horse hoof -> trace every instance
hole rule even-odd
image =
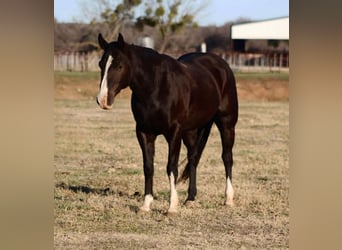
[[[149,209],[145,209],[147,208],[140,207],[137,212],[137,214],[146,214],[151,210]]]
[[[172,218],[177,216],[178,214],[178,212],[176,211],[168,211],[166,215],[168,216],[166,217]]]
[[[187,207],[185,208],[193,208],[195,205],[195,201],[191,200],[187,200],[184,205]]]
[[[234,202],[231,200],[227,200],[225,203],[226,206],[230,207],[234,207]]]

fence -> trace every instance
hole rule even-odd
[[[233,70],[240,71],[289,71],[289,53],[271,53],[265,54],[247,53],[229,52],[229,53],[221,55],[230,65]],[[99,52],[69,52],[67,53],[56,53],[54,56],[54,71],[99,71],[98,63],[101,55]],[[176,58],[180,55],[173,54],[171,56]]]
[[[244,71],[289,71],[289,53],[268,53],[264,54],[252,53],[236,53],[232,52],[234,53],[229,53],[223,56],[223,57],[230,65],[233,70]]]
[[[57,71],[98,71],[99,69],[98,63],[101,55],[97,52],[68,52],[64,53],[55,53],[54,58],[54,70]]]

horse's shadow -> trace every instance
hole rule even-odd
[[[80,185],[69,185],[63,182],[60,182],[56,184],[55,187],[60,189],[69,190],[75,193],[95,194],[98,194],[103,196],[107,196],[113,194],[113,191],[108,188],[93,188],[88,186]]]
[[[108,188],[94,188],[89,186],[83,185],[69,185],[64,182],[60,182],[55,185],[55,187],[60,189],[69,190],[75,193],[94,194],[102,196],[117,196],[122,197],[128,199],[141,201],[143,200],[143,196],[140,192],[136,192],[133,194],[129,194],[126,192],[119,191],[115,191],[107,187]],[[136,214],[150,214],[148,213],[144,213],[141,211],[139,206],[135,205],[126,205],[128,206],[130,211]],[[160,209],[151,209],[153,213],[166,214],[166,212]],[[162,199],[158,194],[155,198],[156,201]]]
[[[138,192],[133,193],[135,194],[129,194],[125,192],[119,191],[115,191],[107,187],[108,188],[94,188],[89,186],[81,185],[69,185],[63,182],[60,182],[55,185],[55,187],[60,189],[69,190],[75,193],[95,194],[103,196],[108,196],[112,195],[121,197],[125,197],[131,199],[135,199],[143,196]]]

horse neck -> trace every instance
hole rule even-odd
[[[130,87],[135,96],[143,98],[147,98],[152,92],[155,88],[154,83],[154,72],[151,70],[154,64],[158,63],[158,53],[150,49],[134,45],[130,45],[128,57],[129,57],[131,72],[131,78]],[[150,61],[151,56],[157,59],[157,60]]]

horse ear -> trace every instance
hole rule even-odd
[[[121,47],[123,47],[125,43],[123,36],[121,33],[119,33],[118,38],[118,42]]]
[[[108,42],[103,38],[101,33],[99,33],[98,37],[98,41],[101,48],[104,50],[108,47]]]

